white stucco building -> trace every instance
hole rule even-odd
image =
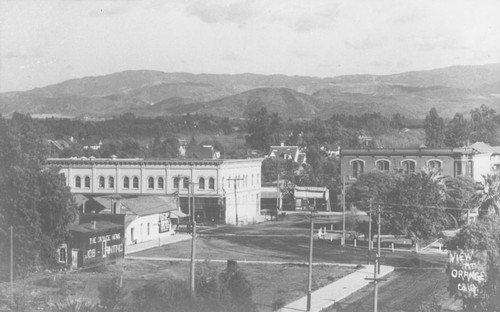
[[[260,213],[261,172],[262,159],[218,159],[196,160],[154,159],[84,158],[74,158],[52,158],[47,160],[47,165],[58,167],[65,176],[72,193],[93,196],[99,196],[116,194],[123,195],[138,195],[143,196],[150,195],[176,197],[179,201],[179,208],[188,215],[188,195],[193,195],[195,204],[195,215],[198,221],[205,222],[235,224],[237,218],[240,225],[259,221]]]

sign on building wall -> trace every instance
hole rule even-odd
[[[160,223],[159,229],[159,233],[161,233],[168,232],[170,229],[170,221],[167,213],[162,213],[164,214],[160,214],[159,219],[159,225]]]
[[[481,288],[484,284],[486,280],[487,260],[487,251],[477,252],[473,250],[458,250],[449,252],[449,258],[447,272],[449,276],[451,291],[460,297],[465,298],[473,298],[477,297]]]

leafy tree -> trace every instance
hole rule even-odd
[[[265,107],[262,107],[260,111],[250,114],[250,115],[247,121],[247,130],[249,134],[246,138],[246,141],[252,148],[264,150],[268,150],[271,145],[277,141],[278,141],[275,136],[278,135],[279,131],[281,127],[281,121],[277,113],[270,114]]]
[[[426,145],[429,147],[439,147],[444,145],[444,122],[442,118],[438,114],[435,108],[431,108],[425,119],[425,125]]]
[[[457,226],[463,224],[463,217],[467,210],[474,206],[473,199],[476,193],[476,182],[472,179],[468,177],[462,176],[458,176],[454,178],[447,177],[443,180],[445,189],[445,206],[452,208],[459,208],[457,209],[453,209],[448,211],[448,213],[454,220]]]
[[[417,240],[427,240],[437,236],[448,221],[444,208],[444,186],[442,181],[436,173],[419,172],[415,174],[387,174],[376,171],[362,174],[351,188],[348,199],[363,210],[369,210],[371,200],[373,209],[381,206],[383,225],[383,229],[396,234],[403,234]]]
[[[464,118],[463,114],[456,113],[452,120],[448,124],[445,131],[445,137],[444,142],[446,146],[457,147],[465,146],[469,138],[469,133],[467,120]]]
[[[473,142],[482,141],[486,142],[494,146],[498,141],[499,129],[499,125],[496,121],[496,112],[492,109],[483,104],[480,108],[475,109],[470,112],[471,117],[470,122],[470,137]]]
[[[479,207],[480,211],[484,214],[493,212],[500,213],[500,174],[496,173],[483,176],[484,181],[478,185],[478,189],[472,198],[472,202],[474,203],[475,207]]]
[[[479,252],[487,252],[486,275],[486,280],[482,288],[480,288],[478,298],[463,298],[463,310],[470,312],[496,312],[500,311],[500,214],[490,214],[468,225],[461,229],[457,236],[448,243],[449,250],[463,249],[461,250],[473,250]],[[450,282],[450,294],[456,294],[456,288]]]

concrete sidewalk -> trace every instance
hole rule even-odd
[[[140,243],[132,245],[125,246],[125,255],[157,247],[178,242],[186,240],[191,239],[191,235],[186,233],[177,233],[170,236],[162,237],[162,238]]]
[[[311,312],[319,312],[324,309],[329,307],[353,293],[368,285],[371,281],[365,278],[373,278],[374,265],[367,265],[362,268],[324,287],[312,292],[311,297]],[[307,307],[307,296],[306,296],[287,305],[280,310],[282,312],[295,312],[306,311]],[[395,269],[392,267],[382,265],[378,277],[385,276]]]

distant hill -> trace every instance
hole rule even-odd
[[[83,115],[103,117],[117,116],[127,112],[132,112],[137,115],[152,116],[192,113],[196,112],[231,117],[244,117],[266,105],[270,112],[278,112],[282,118],[329,118],[333,113],[358,114],[366,112],[379,112],[383,114],[400,113],[409,117],[423,117],[431,107],[436,107],[441,116],[452,117],[456,112],[465,113],[476,107],[485,104],[500,112],[500,63],[478,66],[456,66],[434,70],[409,72],[390,75],[355,75],[326,78],[274,75],[241,74],[235,75],[172,73],[145,70],[120,72],[108,75],[69,80],[58,84],[22,92],[0,93],[0,113],[6,116],[15,112],[38,114],[59,114],[77,116]]]

